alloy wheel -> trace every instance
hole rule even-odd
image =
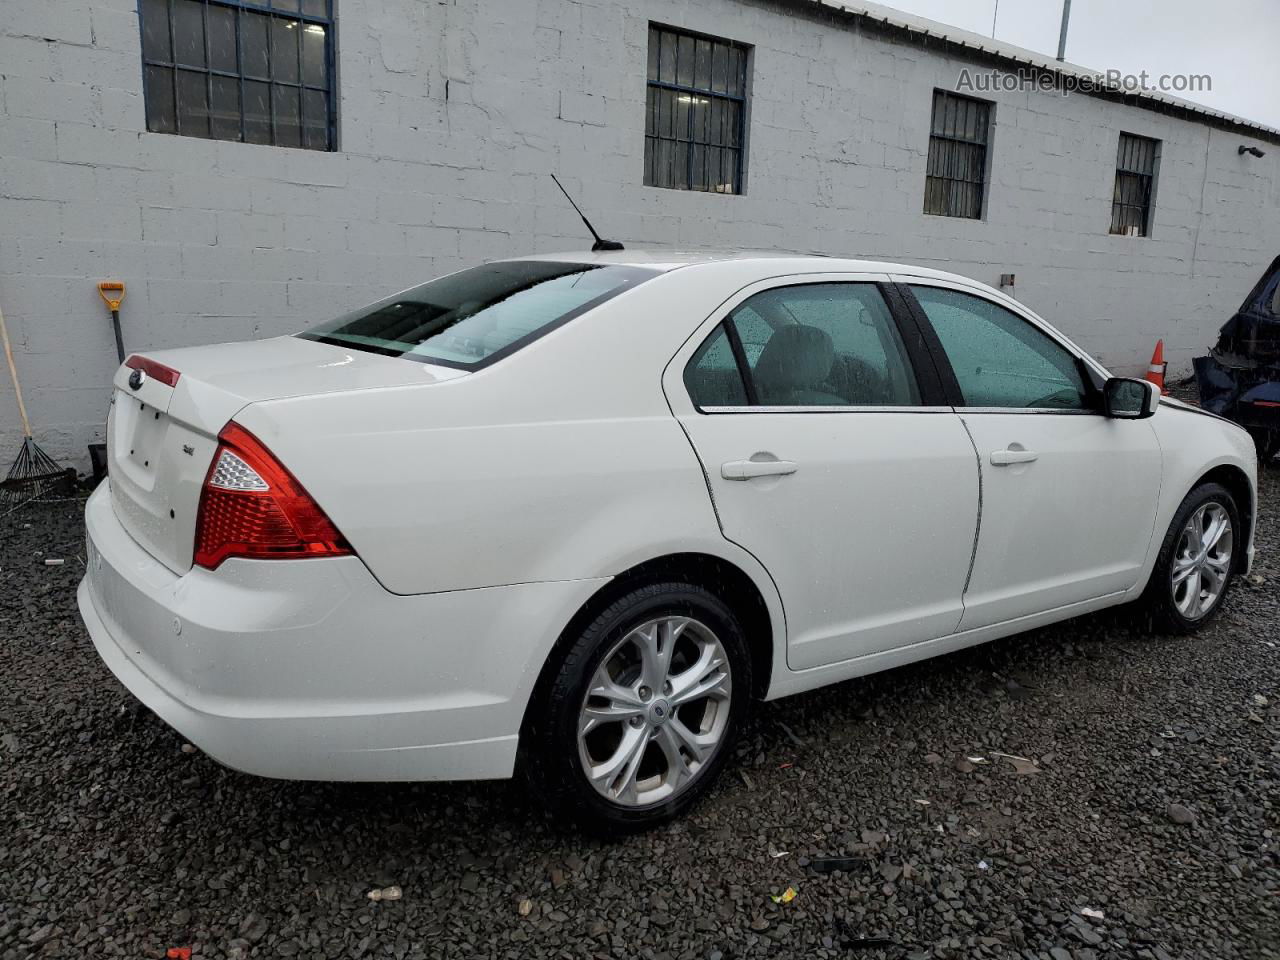
[[[582,767],[593,788],[606,799],[625,806],[642,806],[668,800],[684,790],[704,771],[720,747],[728,729],[733,676],[725,648],[709,626],[685,616],[663,616],[632,628],[609,650],[594,673],[579,714],[578,745]]]
[[[1199,507],[1189,518],[1180,535],[1170,570],[1171,587],[1174,604],[1181,615],[1189,620],[1201,619],[1211,611],[1222,596],[1231,567],[1234,539],[1230,514],[1222,504],[1211,501]]]

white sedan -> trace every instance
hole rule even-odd
[[[87,503],[88,569],[78,599],[99,655],[134,695],[214,758],[238,770],[279,778],[392,781],[508,777],[521,768],[557,814],[598,830],[625,831],[673,817],[710,789],[754,700],[774,699],[1138,599],[1163,630],[1194,631],[1219,610],[1233,578],[1251,564],[1257,465],[1251,437],[1229,422],[1166,398],[1145,381],[1116,378],[1019,302],[974,281],[924,268],[834,258],[619,253],[532,257],[488,264],[429,282],[295,336],[135,355],[118,372],[108,430],[110,477]]]

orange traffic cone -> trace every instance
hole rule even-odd
[[[1163,352],[1163,340],[1159,339],[1156,343],[1152,358],[1145,379],[1159,387],[1163,396],[1166,392],[1165,387],[1165,374],[1167,367]]]

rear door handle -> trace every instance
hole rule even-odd
[[[771,459],[759,461],[755,460],[741,460],[722,463],[721,474],[724,479],[744,481],[759,477],[789,475],[797,472],[798,466],[796,462],[784,460]]]
[[[1038,453],[1028,450],[1010,448],[991,452],[990,461],[993,465],[999,466],[1035,462],[1038,458]]]

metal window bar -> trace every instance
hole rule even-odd
[[[173,99],[173,132],[183,135],[247,141],[245,81],[265,84],[267,88],[269,143],[277,145],[281,141],[276,113],[276,87],[296,90],[298,105],[298,147],[333,151],[336,147],[336,122],[334,0],[274,0],[273,4],[236,0],[158,0],[164,6],[169,50],[169,59],[152,57],[143,52],[143,88],[148,130],[164,129],[152,95],[166,93]],[[234,12],[236,71],[214,68],[209,29],[209,9],[214,7]],[[174,13],[177,3],[199,3],[202,38],[203,65],[190,63],[179,59],[179,35]],[[243,33],[245,13],[264,15],[267,20],[266,54],[267,70],[266,77],[246,76]],[[216,137],[213,113],[214,81],[216,77],[237,81],[238,137]],[[277,78],[271,23],[282,19],[298,23],[294,41],[299,73],[296,82]],[[192,117],[185,115],[180,98],[180,79],[183,73],[204,75],[205,112],[203,133],[184,128],[184,117],[189,127]],[[306,83],[303,34],[311,24],[324,29],[324,84]],[[324,96],[324,142],[311,145],[307,132],[307,90]],[[166,91],[154,91],[148,68],[166,71]],[[140,27],[145,31],[145,0],[137,0]]]
[[[981,219],[986,173],[986,156],[989,137],[990,103],[941,91],[935,91],[933,100],[924,207],[925,214]]]
[[[1158,141],[1121,132],[1118,145],[1117,165],[1110,234],[1143,237],[1148,236]]]
[[[746,85],[747,47],[732,41],[651,25],[649,34],[644,181],[646,185],[713,192],[742,193],[743,136],[747,98]]]

